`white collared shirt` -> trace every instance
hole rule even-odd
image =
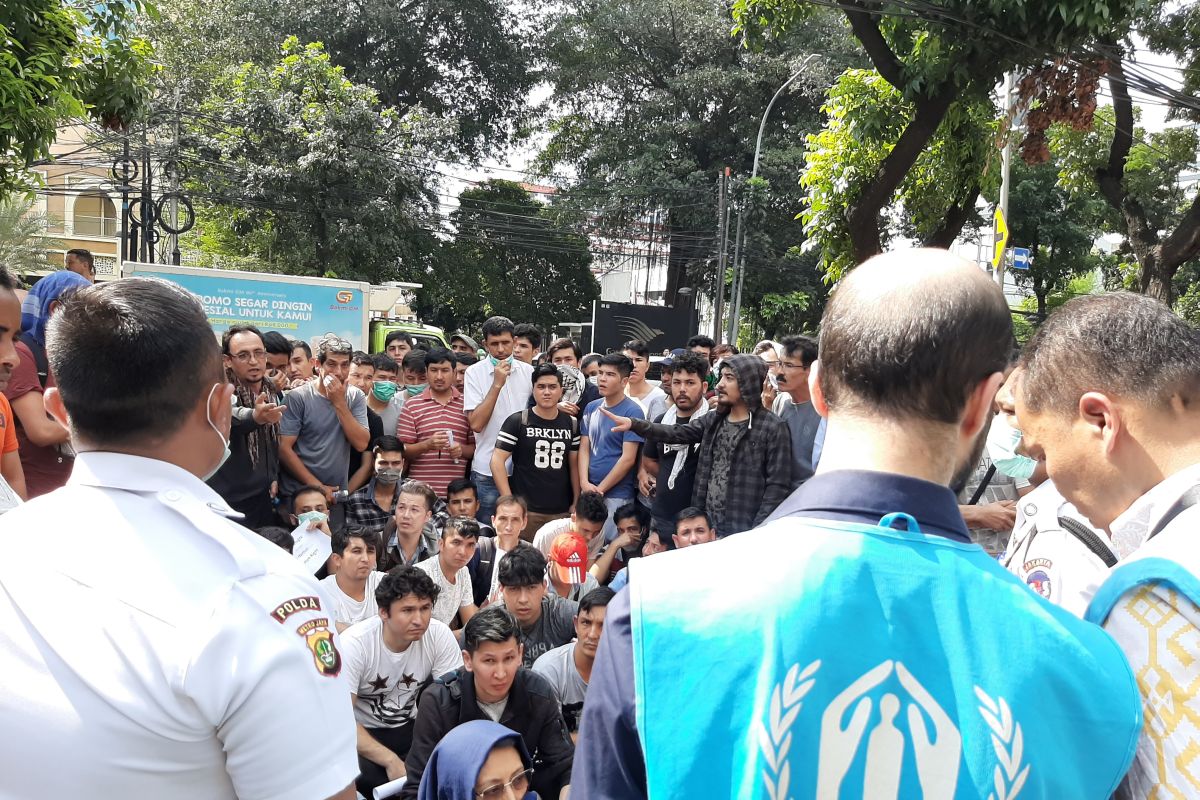
[[[116,453],[80,453],[68,485],[0,516],[0,540],[9,543],[0,565],[0,729],[7,733],[0,751],[0,798],[91,796],[99,798],[169,797],[175,800],[326,798],[347,786],[358,773],[353,717],[334,632],[333,608],[318,584],[289,554],[227,518],[232,512],[221,498],[195,476],[167,462]]]

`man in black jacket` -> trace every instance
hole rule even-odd
[[[568,784],[573,761],[574,747],[561,712],[561,706],[550,683],[542,676],[523,667],[519,625],[510,612],[500,606],[489,606],[472,617],[463,630],[464,668],[443,676],[426,689],[419,703],[412,744],[404,764],[408,779],[400,796],[401,800],[415,800],[422,774],[432,752],[443,736],[456,726],[472,720],[491,719],[520,734],[533,760],[534,770],[531,788],[547,800],[562,797]]]

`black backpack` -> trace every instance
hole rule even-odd
[[[24,332],[19,337],[19,341],[23,342],[29,349],[32,355],[39,380],[41,386],[44,392],[47,385],[49,372],[48,360],[46,352],[43,346],[28,332]]]

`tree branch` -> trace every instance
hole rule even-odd
[[[946,249],[952,245],[975,208],[975,203],[980,191],[979,181],[974,181],[967,190],[947,211],[941,225],[923,241],[923,246]]]
[[[1113,209],[1124,214],[1125,193],[1123,183],[1125,164],[1133,144],[1134,118],[1133,105],[1123,67],[1122,61],[1118,59],[1113,64],[1108,76],[1110,91],[1112,95],[1115,118],[1114,123],[1115,128],[1107,165],[1097,170],[1096,176],[1099,189]]]
[[[1174,273],[1176,268],[1200,254],[1200,195],[1196,196],[1188,210],[1180,220],[1173,231],[1162,244],[1161,249],[1162,266]]]
[[[899,91],[904,92],[903,65],[885,39],[878,25],[877,16],[871,14],[859,0],[846,0],[840,4],[850,24],[853,33],[863,46],[869,58],[880,75]]]

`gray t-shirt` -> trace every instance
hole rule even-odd
[[[406,396],[405,392],[402,388],[387,404],[381,411],[377,412],[381,418],[384,435],[393,436],[397,436],[398,424],[399,418]]]
[[[280,436],[297,436],[294,449],[301,461],[315,477],[325,485],[345,488],[351,448],[332,404],[327,398],[317,393],[315,380],[289,392],[284,399],[286,407],[280,426]],[[346,400],[353,417],[365,430],[368,426],[366,396],[358,389],[349,385],[346,389]],[[290,496],[301,486],[300,482],[286,470],[281,470],[282,493]]]
[[[523,665],[530,669],[538,658],[550,650],[568,643],[575,638],[574,619],[579,603],[554,596],[548,596],[543,599],[541,615],[529,630],[522,629],[522,643],[524,647]]]
[[[788,394],[780,394],[773,403],[772,411],[785,421],[791,434],[793,455],[795,463],[794,478],[798,483],[802,483],[814,475],[813,452],[814,441],[822,419],[816,411],[811,402],[795,403]]]
[[[535,663],[532,669],[546,677],[553,687],[561,704],[563,716],[571,733],[578,732],[580,719],[588,686],[580,674],[574,663],[574,652],[577,643],[573,642],[545,653]]]
[[[736,423],[731,422],[726,418],[721,421],[713,445],[712,470],[709,477],[706,498],[706,506],[713,525],[719,530],[724,530],[726,497],[734,447],[734,443],[742,432],[748,429],[749,419]]]

